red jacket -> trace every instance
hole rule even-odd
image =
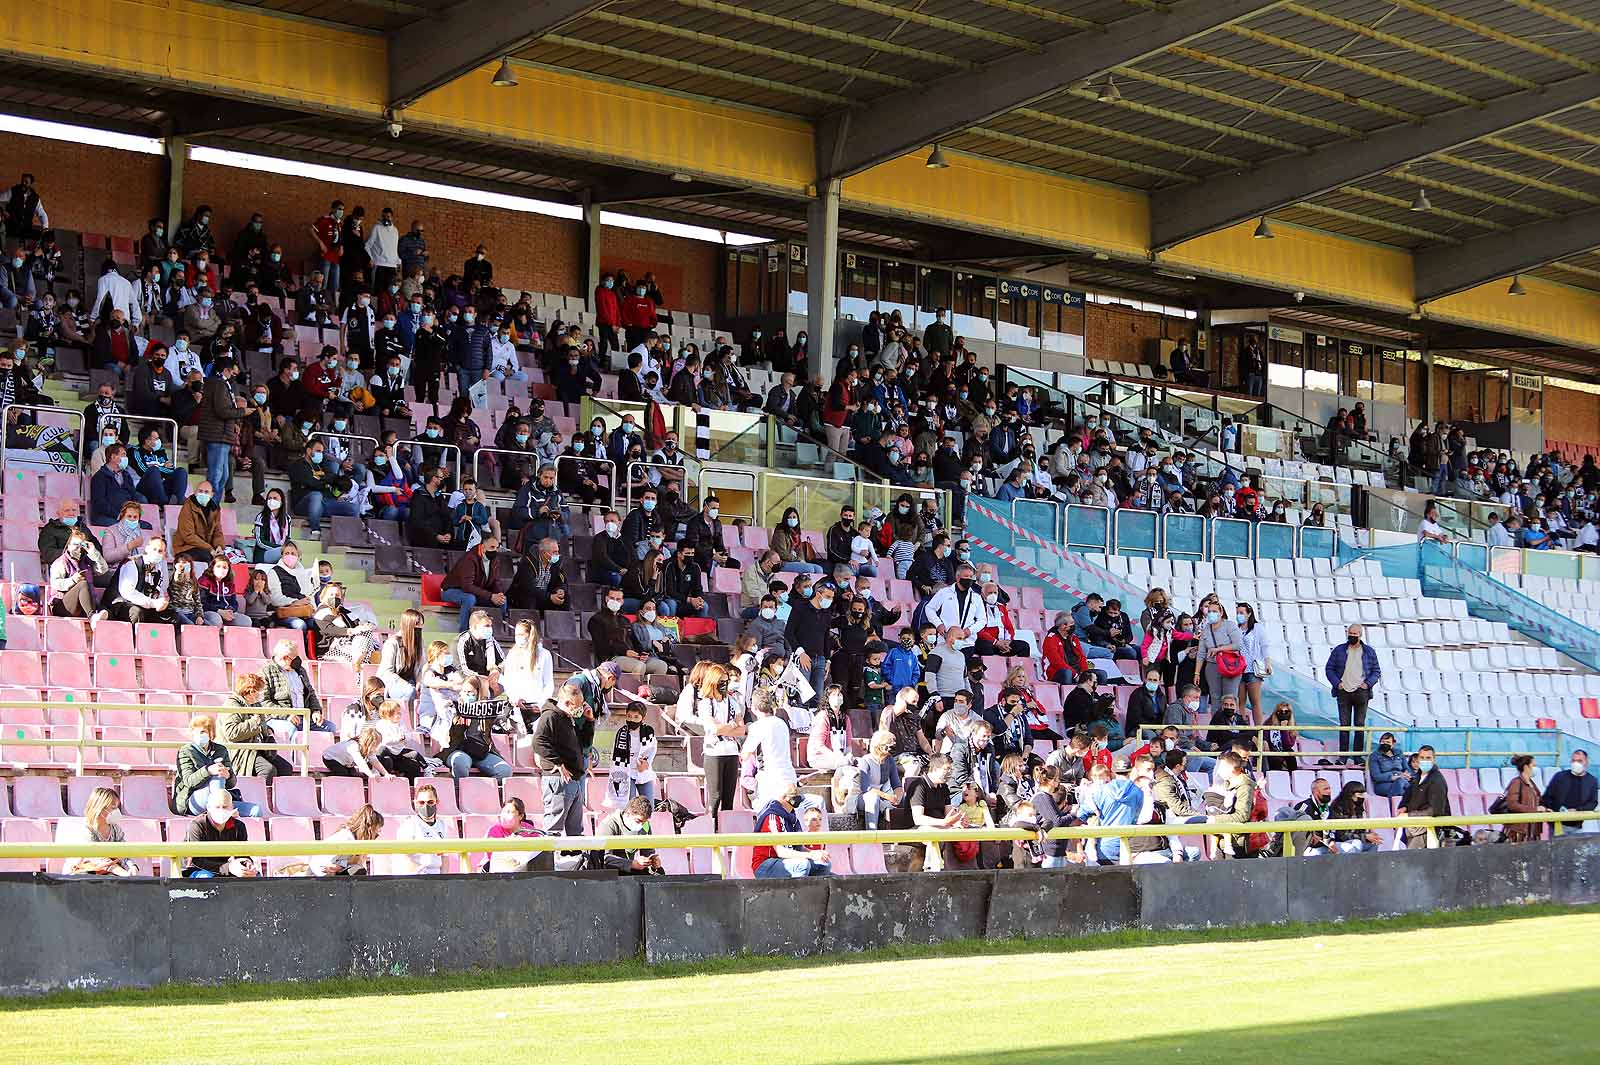
[[[657,309],[655,303],[648,296],[628,295],[623,302],[621,310],[622,324],[629,328],[637,328],[654,329],[657,324]]]
[[[1088,661],[1075,634],[1069,633],[1065,643],[1058,632],[1052,632],[1043,642],[1042,652],[1046,667],[1046,677],[1052,679],[1061,670],[1067,670],[1073,675],[1089,668]]]
[[[594,296],[597,324],[603,326],[616,327],[622,324],[621,315],[621,308],[615,290],[601,285],[596,288]]]

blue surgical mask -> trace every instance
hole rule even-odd
[[[344,432],[347,426],[347,421],[344,419],[335,419],[332,423],[332,428],[337,432]]]
[[[611,289],[614,287],[614,283],[613,279],[607,278],[602,281],[602,286],[606,289]]]
[[[140,520],[136,518],[134,519],[123,519],[122,523],[123,527],[129,531],[137,531],[140,526]]]
[[[1248,613],[1241,611],[1236,613],[1236,622],[1240,625],[1245,625],[1248,621]]]
[[[1208,623],[1216,623],[1221,619],[1221,615],[1219,611],[1212,610],[1207,612],[1206,617]]]
[[[373,464],[378,467],[381,468],[387,465],[387,458],[381,454],[373,456]]]
[[[529,439],[529,434],[523,433],[521,434],[517,434],[515,438],[518,444],[525,445]]]
[[[320,465],[324,459],[324,453],[320,452],[314,452],[311,456],[310,460],[313,465]]]
[[[206,308],[209,308],[213,306],[213,298],[208,296],[201,299],[201,305]]]
[[[641,502],[641,507],[646,513],[653,512],[656,506],[656,501],[654,500],[646,499]]]
[[[301,421],[300,426],[303,433],[308,433],[312,430],[313,426],[312,422]]]
[[[810,599],[813,594],[813,589],[809,586],[805,586],[799,589],[800,596],[804,599]]]
[[[787,527],[794,528],[798,527],[798,518],[794,516],[791,516],[785,519]]]
[[[1144,685],[1145,689],[1150,692],[1153,693],[1157,692],[1161,686],[1159,681],[1146,681]]]
[[[197,492],[193,497],[198,506],[205,507],[210,505],[212,498],[212,493]]]
[[[68,517],[64,517],[60,519],[63,525],[69,528],[75,526],[78,520],[76,516],[72,516]]]
[[[437,439],[440,435],[440,430],[436,428],[427,428],[424,434],[428,439]]]

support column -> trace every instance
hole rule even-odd
[[[1420,351],[1421,379],[1421,421],[1425,424],[1432,424],[1435,420],[1433,412],[1434,395],[1433,372],[1433,356],[1429,344],[1424,339]]]
[[[187,138],[180,135],[170,134],[165,138],[167,183],[166,208],[167,233],[169,241],[184,220],[184,183],[188,143]]]
[[[837,310],[839,213],[840,180],[832,180],[819,187],[807,210],[807,248],[808,332],[811,369],[814,376],[820,375],[825,385],[830,381],[835,359],[834,353]]]
[[[599,285],[601,273],[601,206],[592,201],[592,191],[585,189],[583,204],[583,219],[585,227],[586,245],[584,276],[585,281],[584,298],[591,313],[596,311],[595,292]]]

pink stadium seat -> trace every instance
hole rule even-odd
[[[146,737],[143,729],[114,726],[101,729],[100,739],[105,743],[98,750],[98,763],[123,768],[152,765],[152,749],[133,747],[124,748],[115,746],[116,741],[143,741]],[[95,748],[88,748],[86,757],[92,757],[95,752]]]
[[[267,783],[263,777],[255,776],[236,776],[235,783],[243,800],[255,804],[263,811],[270,810],[267,793]]]
[[[150,775],[132,775],[122,779],[119,793],[125,817],[162,819],[171,817],[170,802],[171,794],[163,778]]]
[[[305,656],[305,637],[302,631],[290,628],[272,628],[265,631],[265,642],[266,652],[270,655],[271,650],[282,640],[288,640],[296,649],[296,654]],[[256,631],[241,629],[238,631]]]
[[[222,629],[223,656],[232,659],[240,658],[260,659],[263,655],[262,629],[248,628],[229,626]]]
[[[4,550],[7,554],[16,553],[25,554],[29,552],[38,553],[38,523],[29,519],[19,518],[6,521],[0,528],[0,550]]]
[[[222,657],[221,629],[207,625],[191,625],[182,627],[179,631],[181,651],[186,658],[218,658]]]
[[[662,867],[668,875],[690,875],[693,871],[690,859],[690,849],[673,847],[658,849],[657,853],[660,858]]]
[[[192,691],[201,692],[226,693],[231,690],[228,679],[226,662],[219,658],[201,658],[187,657],[185,663],[187,684],[183,686]]]
[[[0,651],[0,674],[8,684],[23,686],[40,687],[44,686],[44,658],[39,654],[25,651],[8,649]],[[87,669],[85,664],[84,674],[87,679]]]
[[[137,709],[111,709],[97,706],[94,714],[97,724],[101,726],[112,726],[142,728],[146,726],[145,713]],[[99,693],[100,699],[107,703],[113,703],[134,700],[119,698],[130,693],[123,693],[103,691]]]
[[[147,655],[141,656],[143,682],[147,687],[168,690],[180,690],[186,688],[182,661],[175,655]]]
[[[322,782],[322,808],[327,814],[342,818],[347,817],[352,814],[366,802],[365,779],[354,777],[326,776]]]
[[[112,653],[131,654],[133,650],[133,636],[131,623],[106,620],[97,626],[93,634],[93,650],[99,653]]]
[[[402,818],[412,815],[412,791],[410,782],[402,777],[386,777],[372,780],[370,790],[370,802],[378,812],[388,818]],[[324,795],[325,801],[327,794],[326,784],[334,778],[325,778]]]
[[[171,625],[142,623],[134,627],[135,648],[140,655],[158,655],[175,656],[178,652],[175,628]]]
[[[87,630],[84,622],[74,618],[47,618],[46,622],[45,637],[45,647],[52,652],[67,652],[84,653],[88,651]]]
[[[95,655],[96,684],[104,687],[135,688],[140,687],[136,672],[134,656],[129,654],[110,654],[100,653]],[[77,674],[71,673],[64,676],[60,670],[82,656],[58,655],[51,658],[51,685],[74,687],[88,686],[66,678]]]
[[[0,823],[0,841],[8,843],[53,843],[53,835],[49,823],[39,820],[32,820],[22,817],[13,817]],[[2,859],[0,863],[0,872],[12,872],[35,873],[44,871],[45,862],[40,859]]]
[[[43,650],[43,638],[39,628],[46,619],[11,614],[6,620],[7,649],[36,653]]]
[[[484,777],[467,777],[456,782],[459,795],[459,804],[461,811],[467,814],[491,816],[498,813],[502,805],[499,784],[495,779]],[[439,782],[434,779],[433,783],[438,786]]]
[[[49,682],[52,687],[85,690],[92,686],[88,655],[68,653],[51,654],[47,658],[50,673]],[[122,682],[112,679],[106,683],[114,685],[120,683],[130,686],[136,686],[133,674],[131,658],[127,662],[127,680]]]
[[[502,791],[506,799],[517,797],[522,799],[528,816],[534,819],[542,810],[542,791],[539,777],[517,775],[505,779],[502,783]]]
[[[279,816],[266,821],[268,838],[273,841],[294,842],[310,841],[316,838],[313,819],[304,817],[285,817]]]
[[[41,708],[0,708],[0,725],[41,725],[45,724],[46,711]],[[8,695],[2,701],[38,701],[35,699],[21,700]]]
[[[59,818],[67,815],[63,805],[61,781],[58,777],[44,776],[23,776],[12,779],[12,804],[15,816],[26,818]]]
[[[134,843],[154,844],[163,842],[161,821],[151,819],[133,819],[125,816],[121,824],[127,842]],[[159,859],[138,858],[133,860],[141,876],[155,876],[155,866]]]
[[[187,710],[149,710],[144,712],[146,724],[153,729],[186,729],[193,715]],[[152,705],[175,705],[171,698],[159,698],[163,693],[151,692]]]
[[[887,872],[883,859],[882,847],[878,844],[853,844],[849,846],[853,871],[859,874],[882,874]]]
[[[701,787],[697,778],[679,775],[665,777],[665,797],[681,804],[696,817],[705,812],[705,805]]]
[[[10,789],[4,779],[0,779],[0,819],[12,816],[12,812],[10,802]]]
[[[42,490],[39,474],[30,471],[14,470],[5,475],[5,494],[8,498],[38,500]],[[24,542],[18,546],[37,550],[37,522],[34,522],[33,539]]]
[[[272,809],[275,814],[286,817],[312,818],[321,816],[322,811],[317,798],[317,783],[315,778],[296,776],[285,777],[279,776],[273,781],[271,789]]]

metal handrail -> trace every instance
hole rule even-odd
[[[261,714],[269,717],[290,715],[272,715],[259,708],[200,707],[185,705],[106,702],[84,703],[57,701],[0,701],[0,709],[75,710],[79,715],[79,729],[84,733],[95,727],[121,727],[88,725],[87,713],[94,710],[130,710],[184,713],[189,715],[234,716]],[[4,746],[76,747],[75,776],[84,774],[83,748],[179,749],[188,744],[188,740],[109,740],[84,734],[73,738],[12,736],[3,740]],[[287,750],[303,752],[300,776],[309,775],[309,733],[301,731],[306,738],[297,743],[237,743],[221,740],[213,740],[228,749],[249,750]]]

